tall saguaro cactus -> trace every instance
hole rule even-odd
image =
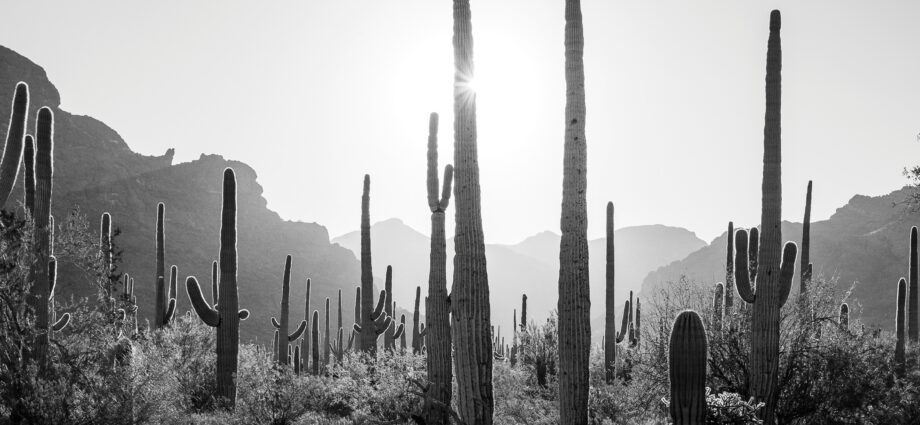
[[[492,423],[494,406],[492,382],[492,342],[490,333],[491,315],[489,300],[489,288],[481,213],[481,203],[477,145],[476,94],[471,85],[474,77],[472,28],[469,0],[453,0],[454,33],[453,38],[455,66],[454,83],[454,153],[455,181],[454,187],[455,203],[455,252],[453,285],[451,293],[451,332],[454,344],[457,387],[457,410],[462,420],[469,425],[487,425]]]
[[[802,243],[802,247],[800,257],[800,295],[804,295],[810,282],[811,277],[810,272],[810,224],[812,193],[812,181],[809,181],[807,186],[805,212],[803,220]]]
[[[304,317],[303,321],[308,334],[301,338],[301,360],[304,362],[303,369],[308,370],[307,366],[310,356],[310,345],[311,339],[309,335],[310,323],[310,313],[311,291],[311,279],[306,279],[306,291],[304,307]],[[360,299],[356,299],[356,313],[360,303]]]
[[[386,301],[385,302],[385,311],[388,316],[394,317],[395,309],[393,301],[393,291],[392,287],[393,283],[392,266],[388,265],[386,269],[385,280]],[[392,327],[388,327],[384,334],[384,349],[393,351],[395,348],[395,329]]]
[[[0,160],[0,209],[6,208],[6,204],[18,176],[20,164],[23,156],[25,131],[29,107],[29,93],[28,84],[19,81],[15,88],[11,110],[11,114],[3,156]]]
[[[566,91],[564,159],[560,254],[558,315],[559,345],[559,386],[560,424],[586,424],[588,420],[587,412],[589,380],[590,334],[590,309],[587,230],[586,192],[587,158],[585,134],[585,120],[586,114],[583,54],[584,44],[581,5],[580,0],[566,0],[565,19],[565,63]]]
[[[277,360],[280,365],[286,365],[290,363],[288,356],[288,348],[291,342],[295,341],[300,338],[306,328],[307,324],[305,320],[301,322],[293,333],[289,333],[289,292],[291,273],[292,257],[288,255],[285,261],[282,284],[282,294],[280,320],[273,317],[271,319],[271,323],[279,331],[279,341],[277,345]]]
[[[920,322],[918,322],[918,303],[920,292],[918,292],[918,253],[917,249],[918,235],[918,228],[915,226],[911,228],[910,238],[909,263],[909,273],[907,307],[907,332],[908,338],[911,343],[917,342],[918,338],[918,326],[920,326]]]
[[[174,314],[176,302],[176,294],[171,292],[166,283],[165,264],[165,203],[159,202],[157,209],[156,234],[156,289],[154,329],[159,329],[169,324]]]
[[[774,9],[770,17],[770,31],[767,54],[766,89],[761,225],[760,243],[755,278],[750,278],[748,269],[740,265],[747,257],[747,232],[739,231],[736,235],[736,281],[740,297],[747,302],[753,304],[750,367],[750,392],[758,400],[766,404],[763,414],[765,425],[773,424],[778,395],[776,389],[779,360],[780,310],[788,298],[794,274],[797,246],[790,241],[782,249],[781,220],[781,159],[780,116],[781,80],[780,12]],[[752,289],[756,286],[756,295]]]
[[[672,421],[676,425],[702,425],[706,423],[706,393],[705,389],[708,348],[708,344],[704,326],[700,317],[696,312],[687,310],[680,313],[675,320],[670,337],[669,351],[669,370],[671,398],[669,407]]]
[[[370,176],[365,174],[363,186],[361,222],[360,232],[361,242],[361,324],[355,324],[355,328],[361,335],[361,349],[375,358],[377,350],[377,339],[392,323],[392,318],[385,312],[386,296],[386,291],[381,291],[376,308],[374,308],[373,293],[373,280],[371,254],[370,223],[369,212],[370,194]]]
[[[733,305],[733,297],[735,292],[734,277],[734,264],[733,260],[734,252],[734,229],[733,222],[730,221],[728,225],[727,241],[726,274],[724,286],[724,312],[731,312]]]
[[[239,344],[239,321],[249,317],[249,310],[239,310],[237,279],[238,265],[236,220],[237,214],[236,177],[232,168],[226,168],[223,177],[223,195],[221,219],[219,265],[220,263],[219,302],[216,309],[205,300],[195,276],[188,277],[186,284],[189,298],[195,311],[205,324],[216,328],[217,338],[216,348],[217,360],[216,374],[217,390],[216,395],[232,409],[235,405]]]
[[[448,423],[450,413],[446,406],[451,406],[452,386],[452,369],[450,313],[451,306],[448,298],[446,266],[447,261],[445,228],[446,212],[450,200],[453,176],[453,168],[449,163],[444,169],[443,187],[439,196],[437,135],[438,131],[439,117],[437,113],[431,113],[429,119],[429,134],[427,142],[427,200],[431,215],[430,256],[426,313],[428,340],[426,355],[429,385],[427,395],[438,403],[430,403],[425,407],[427,423]]]
[[[606,281],[605,314],[604,355],[605,379],[608,384],[612,384],[615,379],[616,341],[616,328],[615,313],[616,309],[615,300],[614,224],[614,206],[612,202],[608,202],[607,206],[606,235]]]
[[[53,289],[51,285],[48,266],[52,251],[53,220],[51,214],[53,171],[53,135],[54,118],[50,108],[44,107],[38,111],[36,130],[36,163],[35,167],[36,185],[35,203],[33,214],[33,246],[35,258],[30,271],[33,282],[28,299],[35,316],[35,326],[38,333],[32,341],[31,356],[41,365],[45,364],[49,342],[49,302]]]

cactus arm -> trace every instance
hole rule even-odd
[[[795,261],[797,257],[797,245],[793,242],[787,242],[784,247],[779,279],[780,289],[780,306],[785,304],[791,291],[791,288],[795,270]]]
[[[381,316],[383,317],[383,321],[377,324],[376,329],[376,333],[378,336],[386,331],[393,323],[392,318],[389,316]]]
[[[51,329],[55,332],[59,332],[65,328],[69,323],[71,317],[70,313],[64,313],[55,323],[51,325]]]
[[[307,324],[305,320],[303,320],[298,327],[292,334],[288,335],[288,340],[289,342],[297,340],[302,335],[306,328]]]
[[[371,315],[371,320],[375,321],[379,319],[384,309],[386,302],[386,291],[381,289],[377,305],[375,309]]]
[[[164,324],[168,324],[172,321],[176,306],[176,298],[170,298],[164,317]]]
[[[219,301],[219,295],[218,266],[218,262],[213,260],[212,265],[212,300],[215,307]]]
[[[751,288],[750,275],[750,267],[748,247],[748,233],[742,229],[735,232],[735,259],[734,263],[735,269],[735,284],[740,298],[746,302],[753,304],[755,300],[755,294]],[[752,234],[756,228],[751,229]]]
[[[397,339],[401,337],[405,330],[405,315],[401,315],[401,323],[396,327],[393,338]]]
[[[204,298],[199,285],[195,277],[189,276],[186,283],[188,295],[194,310],[204,323],[210,326],[215,327],[219,326],[220,322],[220,317],[218,311],[210,306]]]
[[[54,291],[56,287],[56,277],[57,265],[55,256],[49,256],[48,265],[49,289],[49,299],[54,297]]]
[[[759,230],[756,226],[750,229],[749,236],[749,244],[748,248],[749,256],[749,261],[748,263],[750,267],[749,272],[750,281],[756,282],[756,277],[758,268],[759,254]]]
[[[621,343],[628,334],[628,332],[630,305],[629,301],[627,300],[624,305],[624,311],[622,316],[622,320],[621,329],[619,334],[616,339],[616,343]]]
[[[423,325],[425,324],[422,324],[421,327],[421,331],[419,332],[419,336],[421,337],[425,337],[427,334],[428,328]]]
[[[360,334],[362,331],[362,329],[360,325],[356,323],[352,325],[354,326],[353,327],[354,331],[358,332]]]
[[[15,184],[18,175],[24,149],[24,136],[29,106],[29,95],[28,84],[19,81],[15,89],[6,143],[0,165],[0,208],[4,207]]]
[[[443,190],[441,199],[440,203],[440,207],[441,211],[445,211],[449,205],[450,196],[452,188],[453,166],[449,164],[445,166],[444,173]]]
[[[275,317],[271,317],[271,319],[270,319],[272,324],[276,329],[280,329],[281,327],[280,323],[279,323]]]
[[[238,318],[241,320],[246,320],[248,319],[250,315],[250,311],[247,309],[242,309],[238,311]]]
[[[350,336],[348,341],[347,350],[351,350],[353,347],[353,345],[355,337],[355,333],[353,331],[350,335]]]

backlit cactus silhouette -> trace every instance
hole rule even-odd
[[[797,247],[792,241],[782,247],[781,222],[781,159],[780,114],[781,81],[780,12],[774,9],[770,17],[770,34],[768,43],[766,88],[761,225],[761,237],[754,278],[743,266],[747,257],[747,233],[742,230],[736,233],[735,277],[739,295],[744,301],[753,304],[751,322],[750,392],[756,399],[767,404],[762,414],[766,425],[773,424],[778,395],[776,389],[778,369],[780,322],[780,309],[788,298],[794,276]]]
[[[918,228],[915,226],[911,228],[910,236],[909,265],[907,309],[907,332],[908,338],[911,343],[917,342],[920,323],[918,315],[918,306],[920,285],[918,285],[918,253],[917,249],[918,235]]]
[[[34,169],[35,163],[35,142],[31,135],[25,135],[23,159],[25,180],[24,178],[24,204],[26,212],[31,216],[34,205],[35,193],[35,173]]]
[[[156,282],[155,315],[153,327],[157,329],[167,326],[172,319],[174,314],[176,303],[176,293],[171,291],[171,282],[169,288],[166,284],[165,265],[165,204],[161,202],[157,207],[156,236]]]
[[[908,302],[907,297],[907,283],[903,277],[898,281],[897,294],[897,300],[895,320],[896,321],[895,328],[896,343],[895,348],[895,373],[899,376],[903,376],[905,372],[905,361],[906,333],[905,329],[906,311]]]
[[[605,376],[605,380],[608,384],[612,384],[615,379],[616,347],[616,326],[615,313],[616,309],[615,298],[615,255],[614,232],[614,206],[612,202],[608,202],[606,212],[606,267],[605,271],[606,275],[605,300],[605,326],[603,342]]]
[[[312,326],[310,338],[311,338],[311,373],[314,375],[319,375],[320,367],[319,348],[320,342],[319,344],[318,315],[318,311],[314,309],[311,325]]]
[[[809,181],[807,186],[805,210],[803,221],[802,242],[802,247],[800,257],[800,295],[807,293],[807,288],[810,283],[811,277],[810,250],[810,224],[812,193],[812,181]]]
[[[395,311],[393,296],[393,291],[392,287],[393,283],[392,270],[392,266],[388,265],[386,269],[385,280],[385,289],[386,293],[385,310],[387,316],[394,317]],[[384,349],[389,350],[395,350],[395,327],[388,327],[384,334]]]
[[[449,164],[444,167],[442,187],[439,183],[437,136],[440,118],[436,112],[429,115],[429,133],[427,141],[427,200],[431,215],[430,259],[429,269],[428,294],[426,305],[426,330],[429,334],[426,355],[429,382],[426,395],[437,402],[426,404],[426,418],[428,423],[446,423],[449,419],[449,411],[444,406],[451,406],[452,390],[452,353],[450,319],[451,307],[448,298],[446,266],[447,261],[445,227],[446,213],[450,200],[453,177],[453,167]]]
[[[305,330],[307,325],[306,321],[302,321],[294,331],[293,333],[289,333],[289,300],[292,258],[289,254],[285,261],[282,283],[282,292],[280,320],[274,317],[271,318],[271,322],[274,328],[278,330],[280,334],[277,347],[277,360],[279,364],[286,365],[290,363],[288,352],[290,346],[290,342],[296,341],[302,335]]]
[[[237,201],[235,172],[230,168],[226,168],[223,177],[223,196],[221,218],[219,267],[220,267],[219,290],[219,304],[214,308],[204,299],[199,285],[194,276],[188,277],[186,284],[189,298],[194,309],[204,323],[216,328],[217,338],[216,396],[231,409],[235,406],[239,345],[239,321],[249,317],[249,310],[239,310],[237,281],[238,265],[237,242]]]
[[[726,273],[724,285],[724,296],[723,313],[732,311],[735,290],[734,277],[734,229],[733,222],[730,221],[728,225],[727,240]]]
[[[25,131],[29,107],[29,89],[27,83],[19,82],[15,87],[7,136],[2,159],[0,159],[0,209],[4,209],[17,179],[20,165],[22,160],[25,141]],[[28,198],[28,184],[26,193]]]
[[[311,339],[309,334],[310,324],[311,285],[311,279],[307,278],[306,281],[306,289],[304,305],[304,316],[303,321],[305,324],[306,334],[301,339],[300,347],[301,355],[301,360],[304,364],[303,367],[304,371],[308,370],[307,364],[308,364],[311,352],[310,350],[311,344]]]
[[[671,397],[669,406],[671,418],[675,425],[702,425],[706,423],[706,374],[708,350],[706,333],[701,319],[695,311],[683,311],[676,318],[672,328],[669,347],[669,366],[670,388]]]
[[[423,346],[423,339],[427,333],[427,329],[420,319],[421,288],[417,286],[414,306],[413,315],[412,346],[412,350],[413,354],[420,354]]]
[[[381,290],[376,309],[374,308],[373,293],[373,281],[369,213],[370,195],[370,176],[365,174],[363,186],[361,224],[360,230],[361,244],[361,324],[355,323],[354,328],[361,336],[361,350],[376,358],[378,336],[382,334],[393,324],[392,317],[384,312],[387,301],[387,291]]]

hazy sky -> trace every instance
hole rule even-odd
[[[333,236],[358,229],[362,174],[372,174],[372,221],[396,216],[425,233],[430,224],[425,189],[425,150],[428,112],[441,112],[441,166],[452,159],[452,8],[449,0],[145,1],[4,1],[0,42],[41,64],[62,93],[63,109],[99,118],[118,131],[135,151],[158,155],[175,146],[177,162],[194,160],[204,151],[243,161],[256,168],[269,205],[285,218],[321,222]],[[902,167],[920,162],[920,54],[920,1],[825,1],[789,2],[584,0],[590,236],[602,236],[606,201],[615,201],[617,226],[659,223],[687,227],[708,241],[723,231],[729,219],[744,227],[759,222],[766,41],[770,8],[783,11],[783,219],[801,221],[807,180],[815,180],[813,219],[826,219],[855,193],[877,195],[903,186]],[[564,118],[564,0],[472,0],[478,98],[479,148],[485,235],[488,242],[515,242],[539,231],[559,229]]]

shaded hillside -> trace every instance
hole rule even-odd
[[[558,263],[559,235],[547,231],[528,238],[515,245],[486,244],[493,323],[507,329],[512,325],[513,309],[519,308],[521,294],[526,292],[528,296],[528,315],[539,321],[556,308],[558,289]],[[631,227],[617,230],[614,235],[618,246],[616,275],[618,300],[626,299],[630,289],[638,290],[643,277],[656,268],[681,258],[706,244],[692,233],[684,229],[656,225]],[[416,285],[427,288],[428,275],[429,237],[409,227],[396,218],[374,223],[371,230],[375,270],[383,270],[387,264],[394,265],[394,292],[398,299],[412,299]],[[603,316],[605,279],[605,239],[589,241],[592,317]],[[357,253],[360,245],[358,232],[351,232],[332,240]],[[448,243],[448,282],[451,282],[453,243],[451,239]],[[593,327],[594,334],[599,338],[600,328]]]
[[[911,226],[920,225],[920,214],[902,205],[894,206],[905,199],[911,189],[903,188],[887,195],[876,197],[856,195],[827,220],[811,223],[811,257],[815,275],[837,276],[840,289],[846,290],[856,284],[848,301],[855,315],[860,316],[869,325],[892,329],[894,322],[894,310],[897,280],[908,273],[908,245]],[[642,284],[644,293],[685,275],[692,280],[709,285],[724,280],[727,236],[723,233],[708,246],[691,254],[685,259],[668,265],[649,275]],[[782,222],[783,239],[800,243],[802,227],[800,223]],[[793,292],[798,291],[798,277],[793,285]],[[862,312],[854,303],[862,304]],[[799,272],[797,263],[796,277]]]
[[[255,171],[244,163],[226,160],[217,155],[203,155],[196,161],[172,165],[172,148],[163,157],[149,157],[134,153],[116,132],[98,120],[61,111],[59,94],[40,67],[13,51],[0,47],[0,114],[8,118],[12,89],[18,80],[30,84],[32,112],[45,105],[52,106],[55,112],[55,146],[53,215],[63,219],[77,204],[96,228],[100,214],[105,211],[112,212],[114,225],[123,232],[116,242],[124,252],[121,269],[136,277],[136,292],[142,317],[151,317],[155,284],[155,223],[157,202],[166,202],[166,263],[178,265],[180,278],[177,312],[183,315],[190,307],[184,283],[186,275],[195,275],[206,288],[204,292],[210,297],[210,264],[218,256],[222,171],[229,165],[236,170],[238,182],[238,229],[240,306],[251,310],[253,317],[241,323],[241,340],[271,340],[272,332],[269,317],[279,314],[280,288],[285,255],[293,254],[292,319],[302,319],[305,279],[311,277],[314,283],[312,309],[321,309],[323,297],[331,297],[335,306],[335,290],[339,287],[348,288],[343,295],[344,317],[351,321],[354,295],[352,291],[359,277],[358,261],[350,251],[330,244],[326,229],[318,224],[285,221],[267,207]],[[66,258],[62,260],[58,289],[61,295],[91,296],[95,292],[75,273],[68,273]],[[22,194],[21,181],[15,194]],[[35,128],[30,119],[29,129]]]

